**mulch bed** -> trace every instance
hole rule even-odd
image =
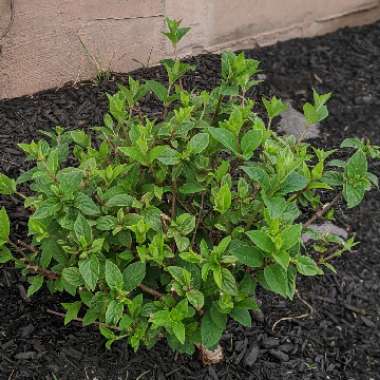
[[[133,353],[124,342],[116,343],[112,351],[105,350],[103,339],[94,328],[83,328],[73,323],[65,328],[61,319],[46,313],[47,308],[57,308],[62,299],[42,291],[31,300],[25,297],[25,285],[16,270],[7,265],[0,268],[0,379],[78,379],[122,379],[213,379],[271,379],[340,379],[363,380],[380,379],[380,212],[380,192],[371,192],[361,207],[352,211],[341,207],[337,213],[339,225],[356,233],[361,243],[358,250],[337,261],[338,274],[312,279],[304,278],[299,281],[299,291],[302,298],[312,305],[314,312],[310,318],[282,322],[272,331],[273,323],[282,317],[298,315],[310,311],[300,299],[290,304],[276,296],[260,293],[265,319],[254,323],[253,328],[245,329],[231,322],[223,340],[226,357],[225,362],[213,367],[203,367],[197,359],[174,354],[163,342],[150,351],[143,350]],[[294,106],[299,109],[302,103],[310,98],[310,90],[313,86],[322,91],[333,91],[334,96],[329,105],[331,116],[321,127],[321,137],[314,142],[325,147],[337,147],[343,138],[349,136],[369,137],[375,145],[380,143],[380,22],[366,27],[345,29],[326,36],[310,39],[297,39],[266,48],[247,51],[247,55],[261,60],[267,79],[251,96],[275,94],[294,101]],[[26,142],[38,136],[37,131],[59,125],[69,128],[87,127],[100,124],[107,107],[105,92],[115,92],[116,82],[124,82],[128,76],[114,74],[111,79],[100,83],[88,82],[55,90],[44,91],[33,96],[0,101],[0,171],[15,177],[27,164],[16,146],[16,142]],[[198,65],[198,71],[185,79],[185,84],[192,88],[203,89],[213,87],[219,80],[220,57],[216,55],[204,55],[189,59]],[[20,204],[0,197],[0,206],[4,205],[14,218],[13,229],[16,236],[22,236],[25,227],[26,217]],[[163,69],[159,67],[139,70],[132,74],[138,78],[164,79]],[[142,109],[153,114],[161,109],[154,99],[148,99]],[[371,170],[380,176],[380,164],[373,164]]]

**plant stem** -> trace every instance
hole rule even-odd
[[[201,195],[201,202],[199,211],[195,227],[193,234],[191,243],[191,247],[193,247],[195,242],[197,231],[202,220],[202,216],[204,205],[205,196],[205,192],[202,192]]]
[[[14,193],[19,196],[21,198],[25,200],[27,197],[23,194],[17,191]]]
[[[172,197],[171,214],[171,219],[174,220],[176,215],[176,208],[177,184],[175,179],[172,184],[173,186]]]
[[[104,327],[117,331],[122,331],[116,326],[110,325],[100,322],[93,322],[92,324],[100,327]],[[51,309],[46,309],[47,313],[53,315],[63,318],[65,318],[65,313],[58,312]],[[83,319],[78,317],[72,320],[79,322],[83,324]]]
[[[38,266],[36,265],[27,257],[25,255],[22,248],[18,247],[16,244],[9,240],[8,244],[12,246],[15,250],[23,256],[22,262],[24,260],[27,264],[26,270],[27,269],[35,273],[40,274],[50,280],[57,280],[60,278],[60,274]],[[140,284],[138,287],[144,292],[153,296],[156,298],[160,298],[164,295],[158,291],[143,284]],[[34,253],[38,253],[35,247],[32,246],[21,241],[17,242]],[[170,218],[165,215],[165,218]]]
[[[307,221],[303,224],[304,229],[305,228],[309,226],[318,219],[319,219],[328,211],[339,201],[341,195],[339,192],[333,199],[331,202],[325,204]]]
[[[151,295],[156,298],[160,298],[164,295],[158,291],[143,284],[140,284],[138,287],[144,292]]]
[[[223,95],[220,95],[216,106],[215,111],[213,115],[211,125],[212,125],[216,122],[217,116],[218,116],[222,101],[223,97]]]

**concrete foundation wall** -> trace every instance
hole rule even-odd
[[[171,56],[170,47],[161,34],[166,16],[183,19],[184,24],[192,27],[192,31],[180,47],[179,54],[185,55],[239,48],[261,46],[290,38],[312,36],[329,32],[341,27],[370,23],[380,18],[380,0],[183,0],[0,0],[0,99],[29,94],[51,87],[58,87],[69,81],[77,81],[94,77],[98,71],[107,70],[125,73],[144,64],[154,64],[164,57]]]

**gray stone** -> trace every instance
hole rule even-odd
[[[278,127],[279,131],[289,135],[293,135],[299,140],[306,140],[311,138],[315,138],[319,136],[319,124],[307,126],[306,121],[303,114],[293,108],[291,104],[287,101],[288,109],[281,114],[281,120]]]
[[[319,225],[313,224],[309,226],[309,228],[323,234],[333,234],[338,236],[344,239],[348,239],[348,234],[346,230],[343,229],[328,221],[325,222]],[[302,235],[302,239],[304,243],[309,242],[310,238],[307,233]]]

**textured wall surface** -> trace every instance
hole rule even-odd
[[[183,19],[184,24],[192,26],[191,33],[181,46],[180,54],[184,55],[264,45],[289,38],[311,36],[332,31],[340,27],[367,23],[380,19],[380,0],[206,0],[179,1],[173,0],[0,0],[0,98],[14,97],[53,87],[58,87],[69,81],[77,81],[95,76],[98,70],[127,72],[144,64],[155,64],[162,58],[170,55],[169,46],[161,34],[165,15]]]

